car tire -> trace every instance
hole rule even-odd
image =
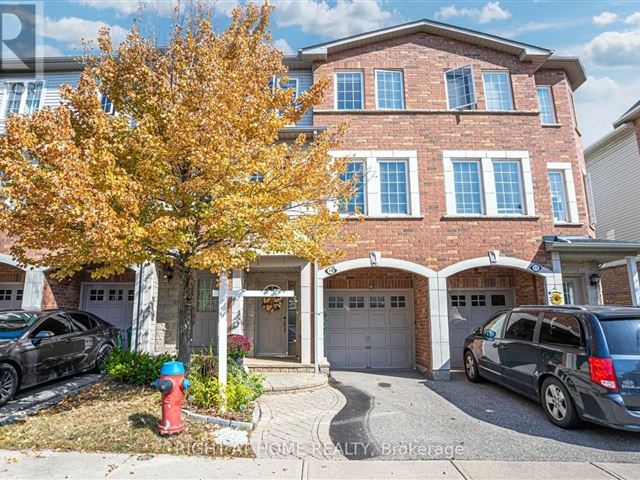
[[[97,373],[101,373],[104,368],[104,364],[106,359],[113,350],[115,348],[110,344],[105,344],[100,347],[96,356],[96,360],[94,369]]]
[[[541,403],[544,411],[550,421],[555,425],[561,428],[566,429],[576,428],[579,424],[579,418],[571,397],[565,385],[559,380],[553,377],[548,377],[543,383],[540,392]]]
[[[482,378],[479,373],[477,361],[476,361],[475,357],[471,351],[467,350],[464,355],[465,371],[466,376],[469,381],[474,383],[478,383],[482,381]]]
[[[4,406],[7,402],[11,400],[17,391],[19,382],[19,377],[15,368],[11,365],[7,363],[0,363],[0,407]]]

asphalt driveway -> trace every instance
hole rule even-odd
[[[640,433],[621,432],[586,423],[579,429],[570,431],[557,428],[548,421],[538,404],[491,383],[471,384],[462,377],[449,382],[432,382],[413,371],[332,371],[331,385],[346,397],[346,404],[331,421],[329,433],[331,439],[349,459],[377,458],[382,459],[445,459],[520,460],[640,462]]]

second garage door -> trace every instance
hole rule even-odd
[[[82,292],[81,309],[90,312],[107,321],[123,331],[132,325],[134,295],[134,284],[110,282],[112,283],[83,283],[82,288]]]
[[[411,291],[395,291],[391,293],[383,291],[368,291],[366,292],[325,290],[325,311],[327,315],[327,321],[325,337],[325,352],[332,368],[411,368],[413,364],[413,337],[411,299]]]

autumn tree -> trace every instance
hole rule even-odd
[[[98,278],[120,273],[133,264],[156,261],[170,267],[179,281],[179,359],[189,362],[193,315],[192,299],[195,269],[204,269],[219,273],[245,267],[261,253],[285,253],[325,263],[333,253],[323,248],[340,230],[339,216],[326,207],[329,200],[347,196],[352,186],[339,180],[344,162],[332,160],[327,152],[337,145],[339,132],[322,133],[310,139],[301,134],[295,141],[279,142],[279,131],[299,120],[305,112],[320,101],[325,83],[319,82],[295,99],[293,91],[282,87],[287,75],[281,52],[271,47],[268,27],[271,7],[251,5],[234,10],[229,26],[219,32],[214,29],[210,7],[199,3],[186,20],[176,24],[166,47],[160,48],[136,26],[116,50],[107,31],[99,32],[99,53],[89,59],[76,87],[62,87],[62,105],[24,117],[10,116],[6,124],[6,136],[0,138],[0,228],[15,239],[11,253],[24,263],[52,267],[59,277],[72,275],[88,265],[98,265],[91,275]],[[115,106],[115,116],[101,109],[100,93],[105,93]]]

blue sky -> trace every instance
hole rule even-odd
[[[432,1],[352,0],[273,0],[276,9],[272,22],[273,39],[276,46],[290,53],[304,46],[365,31],[424,18],[433,19],[502,36],[552,49],[560,54],[580,56],[586,68],[589,79],[577,92],[576,101],[584,146],[588,145],[611,130],[611,123],[622,113],[640,98],[640,1],[590,1],[574,0],[552,1]],[[173,0],[48,0],[43,3],[45,51],[49,54],[71,54],[81,52],[81,38],[92,38],[100,26],[111,26],[114,37],[121,38],[130,27],[141,2],[146,4],[145,18],[155,25],[160,38],[168,32]],[[225,25],[230,11],[237,2],[233,0],[218,1],[219,25]]]

